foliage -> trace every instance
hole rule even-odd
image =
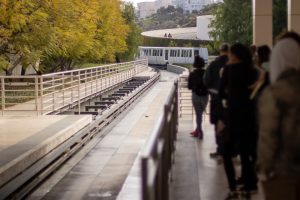
[[[140,45],[142,37],[141,36],[141,31],[137,23],[137,18],[135,14],[135,10],[132,4],[130,3],[125,3],[124,6],[124,8],[122,12],[123,14],[123,18],[125,19],[126,23],[129,27],[130,28],[130,32],[126,39],[127,47],[128,45],[128,50],[125,52],[116,56],[118,57],[122,61],[128,61],[133,60],[136,55],[138,52],[138,46]]]
[[[273,0],[273,36],[275,36],[275,37],[284,31],[287,30],[287,1],[285,0]]]
[[[32,0],[14,1],[0,0],[0,58],[0,68],[5,71],[8,75],[12,73],[12,70],[20,64],[32,64],[37,63],[38,59],[49,43],[52,32],[52,30],[47,21],[48,19],[48,15],[45,6],[47,2],[46,0],[37,2]]]
[[[142,30],[145,31],[152,30],[165,29],[183,27],[195,27],[196,25],[196,20],[197,16],[202,15],[210,14],[212,10],[216,5],[217,4],[210,4],[212,5],[205,6],[202,10],[191,13],[184,13],[182,8],[175,8],[174,6],[162,7],[157,10],[156,14],[154,14],[144,19],[140,19],[139,24]]]
[[[60,0],[28,0],[16,1],[0,0],[0,68],[10,74],[15,67],[20,65],[24,68],[32,66],[45,72],[51,72],[71,69],[76,65],[84,63],[114,62],[116,53],[121,54],[128,50],[127,41],[130,46],[136,45],[134,40],[129,37],[130,29],[134,29],[133,25],[129,23],[121,11],[121,4],[119,0],[102,1],[96,0],[74,0],[70,1]],[[136,36],[135,30],[130,32]]]
[[[252,19],[251,0],[224,0],[224,3],[219,3],[217,7],[214,8],[213,12],[214,18],[210,25],[213,30],[210,32],[210,36],[216,41],[216,46],[219,46],[220,43],[225,42],[231,43],[240,42],[246,44],[252,44]]]
[[[217,49],[220,44],[224,42],[232,43],[239,42],[247,44],[252,44],[252,19],[251,0],[224,0],[224,2],[216,5],[213,9],[213,14],[215,18],[212,21],[210,25],[213,29],[210,33],[215,42],[213,48]],[[275,37],[282,32],[287,28],[287,0],[273,0],[273,36]]]

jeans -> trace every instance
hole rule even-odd
[[[197,125],[196,130],[200,133],[202,133],[202,116],[205,109],[207,105],[208,101],[208,95],[199,96],[193,92],[192,95],[192,103],[194,107],[196,114],[196,121]]]

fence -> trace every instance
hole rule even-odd
[[[179,116],[181,117],[188,116],[193,117],[194,113],[194,111],[192,103],[192,94],[191,90],[188,89],[188,75],[180,75],[179,78],[178,92],[179,98],[178,96],[179,102]]]
[[[177,88],[178,86],[176,82],[165,106],[164,107],[164,113],[158,122],[150,137],[148,142],[141,156],[142,176],[142,196],[143,200],[165,200],[169,199],[169,180],[171,171],[171,167],[173,160],[173,153],[175,150],[175,143],[178,126],[178,99]]]
[[[1,84],[1,104],[0,102],[2,116],[5,115],[13,115],[17,112],[20,115],[43,115],[55,112],[66,107],[75,108],[80,112],[80,103],[86,99],[94,95],[97,95],[119,84],[129,80],[137,74],[147,69],[148,64],[147,59],[137,60],[137,61],[115,64],[83,69],[62,72],[36,76],[0,76]]]
[[[180,117],[187,116],[193,117],[194,112],[192,104],[192,97],[191,92],[192,91],[188,90],[188,82],[189,70],[186,68],[180,66],[174,65],[169,65],[168,63],[167,68],[167,70],[174,73],[179,74],[178,85],[178,98],[179,104],[178,102],[179,115]]]

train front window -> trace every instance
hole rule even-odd
[[[169,51],[167,50],[165,50],[165,60],[168,60],[169,54],[168,56]]]

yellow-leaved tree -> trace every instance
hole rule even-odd
[[[8,76],[11,74],[14,68],[22,64],[24,69],[29,65],[37,65],[45,49],[49,44],[51,36],[53,32],[52,27],[48,23],[48,14],[44,8],[45,1],[23,0],[24,1],[10,0],[0,0],[0,69],[4,70]]]
[[[39,69],[44,72],[49,72],[66,70],[71,69],[76,65],[87,62],[114,62],[116,53],[122,53],[127,50],[126,39],[130,30],[126,22],[122,16],[121,8],[121,4],[119,0],[102,1],[96,0],[26,0],[0,0],[0,68],[9,75],[16,66],[21,65],[24,69],[30,65]]]
[[[76,65],[88,62],[110,62],[114,61],[114,55],[118,52],[122,52],[126,50],[126,44],[125,40],[129,30],[120,12],[120,2],[116,0],[107,1],[89,0],[84,1],[80,0],[67,1],[63,0],[53,0],[50,9],[52,9],[51,14],[55,31],[55,35],[54,40],[51,44],[46,56],[42,61],[45,71],[58,71],[71,69]]]

